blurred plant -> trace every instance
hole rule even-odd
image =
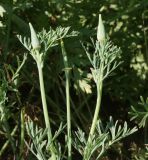
[[[141,102],[139,102],[137,106],[133,107],[135,106],[131,106],[131,111],[129,113],[130,117],[131,115],[131,120],[135,120],[138,124],[140,128],[143,127],[145,127],[148,122],[147,123],[148,117],[148,97],[145,101],[142,96],[140,98]]]
[[[133,143],[131,146],[130,150],[132,151],[132,156],[130,157],[134,160],[147,160],[148,156],[148,147],[146,144],[145,147],[142,148],[137,146],[137,144]]]
[[[18,82],[20,71],[22,68],[25,62],[27,57],[25,53],[22,62],[20,62],[20,60],[17,56],[17,68],[14,72],[14,70],[11,65],[10,65],[5,68],[6,70],[7,76],[10,78],[8,74],[9,74],[8,70],[10,71],[12,75],[11,79],[9,79],[7,80],[5,73],[3,70],[0,70],[0,118],[1,116],[0,123],[1,128],[2,126],[3,131],[6,136],[7,140],[6,141],[2,147],[0,151],[0,156],[1,156],[8,146],[9,142],[11,144],[11,148],[13,152],[13,154],[16,158],[17,159],[21,158],[22,155],[23,145],[20,147],[20,149],[19,153],[16,152],[17,150],[16,144],[14,140],[14,136],[18,128],[18,123],[16,122],[16,118],[14,121],[16,124],[12,130],[11,132],[11,126],[9,123],[9,119],[13,118],[13,116],[11,112],[11,108],[14,106],[15,102],[11,102],[8,96],[8,92],[11,91],[15,93],[17,96],[18,92],[18,89],[17,91],[18,86]],[[24,140],[24,137],[21,137],[20,141],[21,145]],[[21,130],[21,133],[25,132],[23,131],[25,130]]]
[[[142,149],[142,154],[141,152],[135,155],[135,159],[138,160],[138,159],[140,160],[144,160],[144,158],[148,158],[148,149],[147,144],[148,146],[148,139],[147,141],[148,136],[148,132],[147,134],[148,128],[148,99],[147,97],[145,101],[144,99],[141,95],[140,97],[140,103],[139,101],[138,105],[134,106],[131,106],[131,111],[129,113],[130,116],[132,121],[135,121],[135,124],[136,122],[141,129],[143,126],[144,130],[144,139],[145,147],[146,148]]]
[[[6,94],[7,94],[8,88],[8,82],[6,80],[4,72],[1,69],[0,76],[0,80],[1,78],[0,85],[0,118],[1,116],[0,121],[1,127],[2,127],[5,134],[11,145],[13,152],[14,156],[16,153],[16,148],[13,137],[11,135],[10,127],[8,121],[9,117],[10,119],[10,115],[11,115],[9,110],[7,106],[6,105],[7,100],[8,102],[8,98]],[[1,155],[2,153],[4,151],[1,151]]]
[[[135,160],[144,160],[148,159],[148,147],[146,146],[144,150],[137,155],[135,155],[134,159],[135,157]]]

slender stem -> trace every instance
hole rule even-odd
[[[88,142],[90,138],[94,133],[97,121],[97,120],[99,117],[100,106],[101,102],[102,92],[102,81],[101,81],[97,88],[97,92],[98,96],[97,94],[97,100],[96,107],[94,115],[93,120],[90,131],[88,140]]]
[[[90,154],[89,151],[89,145],[91,144],[92,140],[93,139],[91,139],[94,133],[96,126],[98,117],[99,117],[100,106],[101,102],[102,92],[102,81],[101,81],[99,86],[97,88],[97,95],[98,93],[97,98],[96,107],[92,123],[88,139],[87,144],[85,148],[84,155],[84,160],[88,160],[88,155]]]
[[[24,117],[24,109],[25,108],[21,109],[21,131],[20,144],[20,154],[19,152],[20,155],[19,156],[20,160],[23,160],[24,144],[24,136],[25,130]]]
[[[92,140],[93,139],[91,139],[94,134],[98,118],[99,118],[99,114],[101,103],[102,94],[103,82],[103,61],[100,66],[100,72],[98,80],[96,86],[97,84],[97,99],[95,111],[91,127],[89,134],[88,140],[85,148],[84,155],[84,160],[88,160],[88,158],[89,160],[88,155],[90,155],[89,150],[89,145],[91,144]]]
[[[23,158],[24,148],[24,141],[25,131],[24,116],[25,110],[23,107],[20,112],[20,125],[19,129],[20,131],[20,138],[19,153],[19,158],[17,159],[22,160],[25,158]],[[19,95],[19,91],[18,93],[17,91],[16,96],[18,100],[19,105],[22,106],[22,105]],[[20,69],[17,69],[16,73],[18,73],[25,61],[25,58],[22,63],[19,68]],[[15,73],[12,79],[15,80]]]
[[[67,111],[67,125],[68,139],[68,160],[71,160],[71,120],[70,105],[70,98],[69,93],[70,95],[69,90],[69,73],[65,74],[67,75],[66,78],[66,97]]]
[[[48,133],[48,141],[51,141],[52,136],[51,131],[50,123],[49,118],[47,106],[46,99],[45,91],[44,84],[43,75],[42,66],[41,68],[40,64],[38,64],[38,70],[39,76],[40,88],[42,101],[43,109],[44,116],[46,128],[49,128]]]
[[[49,143],[51,147],[50,148],[52,156],[52,160],[56,160],[55,153],[54,153],[55,151],[54,146],[52,142],[52,138],[51,127],[49,118],[47,106],[46,99],[44,84],[43,75],[43,69],[42,71],[43,66],[41,65],[42,64],[37,62],[39,77],[40,86],[41,94],[43,109],[44,116],[46,128],[48,129],[48,134],[47,132],[48,136],[47,134],[48,138],[48,145]]]
[[[71,119],[70,104],[70,91],[69,87],[70,89],[70,85],[69,82],[70,84],[69,77],[69,69],[68,60],[64,45],[63,41],[61,39],[61,44],[63,59],[65,68],[66,84],[66,98],[67,114],[67,131],[68,137],[67,137],[68,153],[68,160],[71,160],[72,159],[71,154]]]
[[[98,76],[99,76],[98,80],[96,86],[97,84],[97,100],[96,107],[94,115],[93,120],[90,131],[88,141],[88,143],[91,137],[94,133],[97,122],[98,117],[99,119],[99,114],[101,102],[102,95],[103,81],[103,72],[104,68],[103,70],[104,66],[104,62],[102,61],[100,65],[100,72]]]

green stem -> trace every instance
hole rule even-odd
[[[67,74],[66,79],[66,98],[67,112],[67,125],[68,139],[68,160],[71,160],[71,120],[70,105],[70,98],[69,94],[70,96],[69,89],[69,74],[67,71],[67,73],[66,76]]]
[[[24,109],[25,108],[21,109],[21,131],[20,144],[20,154],[19,152],[20,155],[19,156],[20,160],[23,160],[24,144],[24,136],[25,130],[24,117]]]
[[[24,118],[25,110],[23,107],[20,112],[20,125],[19,129],[20,131],[20,138],[19,153],[19,160],[23,160],[24,158],[23,159],[24,148],[25,130]],[[18,100],[19,105],[22,106],[22,104],[20,98],[19,91],[18,93],[17,91],[16,96]],[[23,64],[20,65],[21,67],[19,67],[20,69],[17,69],[16,74],[17,73],[19,73],[17,71],[21,69],[21,68],[24,63],[26,61],[22,60],[25,61],[21,63]],[[15,80],[16,76],[15,78],[15,73],[12,79]]]
[[[61,46],[63,58],[65,68],[66,84],[66,98],[67,114],[67,133],[68,135],[67,139],[68,151],[68,160],[71,160],[72,159],[71,154],[71,119],[70,104],[70,91],[69,87],[70,89],[70,85],[69,82],[70,84],[69,77],[69,69],[68,60],[64,45],[63,41],[61,39]]]
[[[50,144],[50,148],[52,156],[52,159],[55,160],[56,160],[55,151],[54,146],[52,142],[52,138],[51,127],[49,118],[47,106],[46,99],[44,84],[43,76],[43,72],[42,68],[43,68],[41,64],[42,63],[39,63],[37,62],[39,76],[40,88],[42,101],[43,109],[44,116],[46,128],[48,129],[48,134],[47,132],[48,136],[47,134],[48,138],[48,144]]]
[[[99,114],[101,103],[102,94],[103,82],[103,61],[100,65],[100,72],[99,72],[100,74],[98,75],[99,77],[98,81],[96,85],[97,85],[97,99],[95,111],[91,127],[89,134],[88,140],[85,148],[84,155],[84,160],[88,160],[90,158],[88,158],[90,154],[89,147],[92,142],[92,137],[94,134],[97,123],[97,121],[99,118]]]
[[[93,120],[90,131],[88,141],[89,142],[91,137],[94,133],[98,118],[99,118],[99,114],[101,102],[102,92],[102,80],[99,85],[97,87],[97,92],[98,96],[97,94],[97,100],[96,107],[94,115]]]

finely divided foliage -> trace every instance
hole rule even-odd
[[[96,130],[93,136],[91,136],[91,140],[92,142],[93,143],[89,144],[89,148],[88,152],[87,159],[90,159],[96,155],[95,159],[99,159],[114,143],[118,142],[122,139],[132,134],[137,131],[137,128],[135,127],[131,129],[127,127],[127,122],[124,122],[123,128],[119,123],[118,125],[118,120],[114,123],[112,118],[111,116],[108,123],[107,121],[107,125],[104,125],[103,122],[99,121],[98,121],[96,126]],[[87,143],[87,138],[85,133],[79,128],[77,129],[79,130],[74,133],[75,134],[74,147],[79,151],[82,156],[84,155],[84,151]]]
[[[47,32],[44,28],[41,32],[37,33],[37,37],[40,43],[41,47],[41,51],[45,54],[49,48],[53,47],[54,46],[58,45],[58,41],[61,39],[70,37],[77,36],[78,34],[78,32],[74,31],[70,31],[70,27],[63,28],[61,27],[57,27],[56,30],[53,30],[51,27]],[[31,39],[26,37],[22,37],[21,35],[17,35],[17,36],[22,44],[23,44],[26,49],[31,52],[32,47],[31,44]]]
[[[141,95],[140,100],[141,100],[138,105],[134,107],[135,106],[131,106],[131,111],[129,113],[131,117],[131,120],[136,120],[140,128],[141,127],[145,127],[147,125],[148,115],[148,97],[145,101],[144,99]]]
[[[82,160],[100,159],[113,144],[130,135],[137,131],[136,127],[129,129],[125,121],[122,127],[117,120],[114,124],[112,117],[109,118],[109,122],[105,125],[101,120],[99,114],[101,104],[103,84],[104,80],[109,76],[112,75],[113,71],[122,63],[119,59],[121,51],[117,46],[114,46],[110,40],[106,38],[105,28],[100,14],[99,16],[99,21],[97,38],[96,42],[91,38],[93,49],[94,47],[94,54],[90,53],[89,48],[87,44],[81,43],[91,64],[93,68],[91,68],[92,75],[97,89],[97,95],[96,106],[90,129],[89,134],[85,133],[80,127],[72,136],[71,117],[71,110],[70,106],[71,102],[70,91],[70,80],[69,73],[71,71],[67,68],[70,68],[66,51],[63,39],[70,37],[77,36],[79,32],[70,31],[70,27],[57,27],[54,31],[51,27],[47,32],[44,28],[40,33],[36,33],[32,25],[29,23],[31,34],[31,38],[25,37],[18,35],[20,41],[29,52],[35,61],[37,66],[43,110],[45,125],[45,127],[40,127],[33,122],[30,118],[25,124],[25,128],[31,141],[25,140],[26,145],[34,156],[39,160],[59,160],[66,159],[71,160],[73,157],[73,146],[82,156]],[[47,106],[44,82],[43,72],[44,62],[47,52],[50,48],[55,46],[61,43],[61,48],[63,57],[65,76],[66,77],[65,84],[66,99],[67,119],[67,124],[63,126],[61,123],[58,130],[53,134],[53,132]],[[4,91],[7,87],[7,83],[5,83],[4,77],[2,82],[1,80],[0,95],[0,106],[1,122],[5,118],[6,120],[5,114],[6,110],[4,110],[5,101],[7,100],[6,94]],[[19,63],[18,68],[13,75],[12,81],[17,85],[17,80],[19,73],[27,58],[26,53],[22,62],[23,63]],[[65,137],[65,144],[64,146],[59,143],[57,138],[60,134],[65,132],[65,128],[67,128],[67,133]],[[22,135],[21,140],[22,144],[23,144],[25,138],[24,133],[24,120],[22,117],[21,122],[21,131]],[[10,132],[8,136],[13,149],[14,144]],[[23,145],[22,145],[20,151],[21,155],[23,149]],[[13,151],[15,155],[15,147]],[[132,118],[135,119],[136,115]],[[136,110],[132,109],[134,110],[136,114]]]
[[[86,46],[83,44],[82,45],[85,50],[86,53],[88,57],[93,68],[91,68],[92,73],[95,83],[99,82],[98,81],[99,76],[101,72],[103,71],[103,75],[102,80],[103,80],[112,74],[112,72],[123,62],[115,60],[120,57],[121,49],[116,46],[113,45],[111,41],[107,40],[104,46],[102,48],[100,44],[97,40],[95,45],[93,38],[92,40],[91,38],[92,43],[95,48],[95,50],[91,57],[91,55],[89,53],[88,47],[84,47]],[[103,65],[103,69],[102,67],[101,69],[101,65]],[[102,69],[102,71],[100,70]]]
[[[68,0],[0,0],[0,159],[17,160],[98,160],[110,160],[121,159],[144,160],[148,159],[148,86],[148,29],[147,25],[148,17],[148,0],[101,1],[91,0]]]

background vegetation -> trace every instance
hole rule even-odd
[[[121,47],[122,53],[120,58],[123,62],[115,72],[115,75],[105,80],[100,116],[104,123],[112,115],[116,121],[117,118],[121,124],[126,120],[131,127],[139,124],[144,116],[148,114],[148,110],[143,110],[143,106],[148,107],[148,103],[144,101],[148,95],[148,47],[147,43],[148,39],[148,0],[101,0],[99,1],[93,0],[15,0],[1,0],[0,5],[0,81],[1,85],[0,96],[1,99],[7,98],[5,110],[7,114],[6,118],[10,128],[10,132],[15,131],[14,136],[16,143],[16,149],[18,149],[19,143],[21,113],[23,108],[26,120],[29,117],[40,126],[44,125],[41,103],[37,70],[34,62],[32,58],[28,58],[18,75],[17,81],[13,81],[18,66],[23,59],[24,52],[27,52],[21,45],[16,36],[18,34],[30,36],[28,23],[31,22],[36,30],[41,32],[42,28],[49,30],[50,26],[54,29],[59,26],[71,26],[71,30],[79,31],[79,36],[64,40],[71,68],[70,82],[72,111],[72,127],[75,132],[77,126],[81,126],[84,131],[88,132],[94,111],[96,96],[96,89],[90,73],[90,63],[79,41],[85,41],[90,42],[90,37],[96,37],[99,13],[102,14],[106,31],[111,40],[117,45]],[[54,130],[56,130],[61,121],[66,123],[65,92],[65,79],[63,70],[64,66],[62,59],[60,47],[57,46],[48,52],[44,69],[45,85],[49,112]],[[124,160],[133,159],[144,159],[146,153],[145,146],[148,142],[148,131],[146,125],[146,116],[145,121],[139,128],[138,132],[117,144],[109,150],[105,158],[113,160],[118,159]],[[0,145],[1,147],[8,138],[5,134],[6,128],[0,122]],[[130,106],[134,106],[139,112],[145,113],[142,118],[137,116],[135,121],[130,121],[131,115],[134,115]],[[13,159],[11,148],[8,146],[1,156],[1,159]],[[143,102],[139,104],[141,95],[143,98]],[[27,148],[23,151],[27,157]],[[1,109],[1,120],[3,114]],[[76,157],[79,156],[76,151]]]

